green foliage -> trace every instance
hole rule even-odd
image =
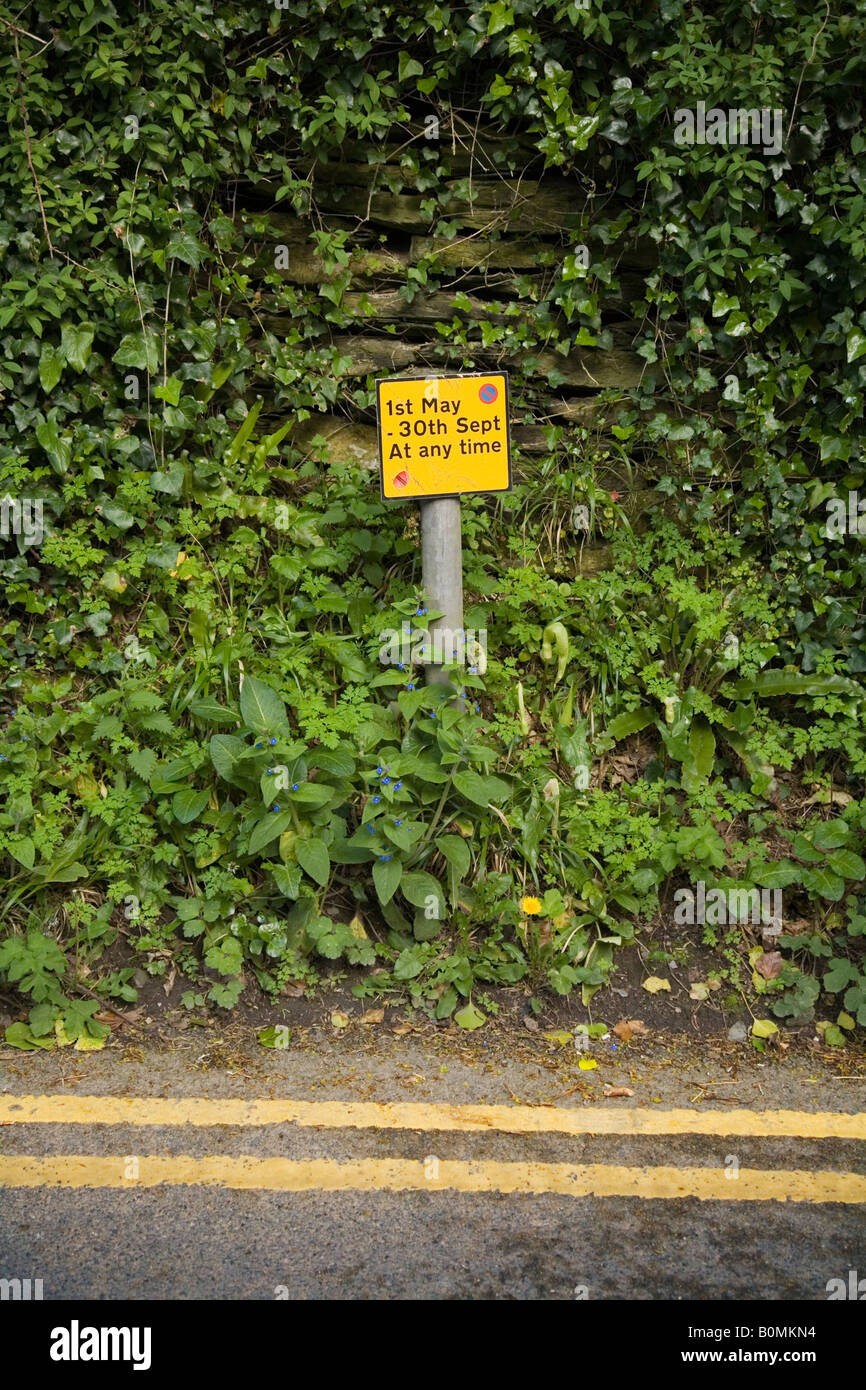
[[[0,554],[0,874],[0,973],[34,1005],[17,1045],[40,1046],[59,1020],[65,1037],[101,1036],[76,963],[95,963],[117,933],[159,974],[170,952],[195,986],[188,996],[231,1008],[250,974],[268,991],[314,979],[316,960],[376,969],[360,992],[401,988],[441,1017],[477,1026],[473,986],[529,979],[592,1000],[639,921],[649,922],[677,877],[780,887],[813,930],[781,937],[790,961],[771,1002],[778,1017],[800,1015],[816,1001],[815,983],[866,1024],[862,923],[866,553],[858,536],[828,534],[826,502],[865,487],[862,450],[866,347],[863,91],[864,14],[821,15],[805,4],[587,8],[546,0],[469,8],[172,2],[126,7],[61,0],[4,23],[0,329],[0,492],[42,503],[43,541],[5,535]],[[464,503],[466,627],[486,628],[490,663],[437,688],[377,659],[384,632],[419,616],[418,525],[408,509],[386,506],[350,449],[325,464],[292,428],[336,409],[352,424],[372,421],[374,374],[357,375],[337,336],[365,330],[364,296],[386,282],[408,307],[447,286],[446,248],[467,234],[454,206],[477,197],[494,180],[568,179],[570,209],[509,287],[478,283],[486,317],[458,284],[450,318],[426,323],[432,368],[509,360],[514,420],[545,419],[565,376],[540,355],[606,352],[625,341],[648,365],[640,384],[606,402],[611,426],[545,424],[545,453],[517,456],[513,493]],[[784,111],[785,149],[774,157],[744,146],[676,145],[672,113],[700,102]],[[430,250],[390,258],[371,212],[319,216],[316,182],[367,165],[363,199],[409,196]],[[273,267],[274,212],[301,234],[314,273],[290,281]],[[136,993],[118,972],[87,977],[120,999]],[[605,543],[605,569],[583,566],[583,542]],[[627,272],[637,250],[648,267],[636,299]],[[434,113],[444,138],[425,141],[420,124]],[[508,229],[508,211],[486,234],[494,247]],[[754,11],[773,20],[756,43]]]

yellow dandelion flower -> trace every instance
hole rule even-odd
[[[534,897],[523,897],[521,904],[521,908],[524,914],[529,915],[538,915],[541,911],[541,904],[540,900]]]

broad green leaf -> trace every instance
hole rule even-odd
[[[756,1019],[753,1023],[751,1031],[753,1036],[762,1039],[769,1039],[779,1032],[778,1026],[770,1020],[766,1019]]]
[[[377,860],[373,866],[373,880],[380,903],[384,906],[389,903],[400,883],[403,870],[403,866],[401,860],[395,856],[388,860]]]
[[[654,711],[646,707],[642,707],[635,710],[624,712],[614,717],[607,726],[606,732],[617,741],[625,738],[641,730],[654,721],[656,717]]]
[[[400,889],[405,898],[416,907],[425,909],[431,905],[429,899],[435,899],[436,920],[444,920],[445,904],[443,890],[437,879],[430,874],[423,872],[407,872],[403,874]]]
[[[317,883],[322,887],[327,886],[329,880],[331,866],[327,847],[323,840],[315,837],[305,840],[298,841],[295,847],[295,853],[298,862],[306,873]]]
[[[341,778],[351,777],[355,771],[356,765],[354,758],[344,750],[332,750],[317,747],[308,750],[307,759],[310,767],[319,769],[329,775]]]
[[[802,875],[803,886],[810,892],[833,901],[840,901],[845,891],[844,879],[831,871],[830,868],[822,865],[811,869],[804,869]]]
[[[187,709],[190,714],[211,724],[227,724],[239,722],[239,715],[212,699],[203,698],[191,702]]]
[[[505,800],[509,794],[508,784],[495,777],[481,775],[469,770],[454,773],[453,782],[454,786],[464,796],[475,804],[484,807],[491,803],[496,803]]]
[[[47,1050],[55,1046],[56,1040],[53,1034],[47,1037],[36,1037],[25,1023],[17,1022],[5,1027],[5,1041],[7,1045],[22,1051]]]
[[[6,851],[20,864],[28,870],[34,868],[35,856],[35,846],[32,839],[26,837],[13,844],[7,844]]]
[[[842,848],[829,854],[827,862],[828,866],[834,873],[841,874],[844,878],[858,881],[862,881],[866,875],[866,864],[861,856],[850,849]]]
[[[249,410],[222,459],[223,468],[228,469],[236,462],[244,445],[251,436],[257,419],[262,407],[263,402],[262,398],[258,398]]]
[[[693,720],[689,736],[689,746],[698,776],[703,780],[707,779],[713,771],[715,752],[715,737],[713,731],[708,722],[704,717],[697,715]]]
[[[436,838],[435,843],[457,873],[459,878],[465,877],[471,864],[471,854],[468,846],[462,836],[447,834]]]
[[[753,679],[744,679],[722,689],[721,694],[726,698],[737,700],[746,699],[753,694],[763,698],[790,696],[807,696],[818,697],[830,694],[850,695],[862,698],[863,690],[858,683],[846,677],[836,675],[828,676],[812,675],[782,670],[763,671]]]
[[[851,827],[843,818],[838,817],[834,819],[820,823],[816,828],[812,836],[812,842],[817,849],[826,850],[836,849],[847,844],[851,836]]]
[[[462,1028],[466,1030],[474,1030],[481,1027],[487,1021],[486,1017],[477,1006],[470,1002],[454,1015],[454,1021]]]
[[[277,887],[284,897],[294,900],[298,898],[301,882],[301,871],[297,863],[272,865],[271,870],[272,874]]]
[[[240,697],[240,707],[242,716],[247,727],[257,733],[275,736],[288,735],[290,731],[284,703],[277,693],[267,685],[248,675],[244,681]]]
[[[823,989],[830,993],[838,993],[847,986],[858,981],[859,974],[856,968],[846,958],[833,958],[829,964],[829,968],[823,977]]]
[[[208,790],[198,791],[191,789],[186,789],[175,794],[172,800],[172,809],[175,819],[185,825],[197,819],[208,803],[210,794]]]
[[[248,750],[248,746],[242,738],[232,735],[217,734],[210,739],[210,754],[213,765],[218,774],[226,780],[232,782],[236,779],[241,769],[241,760]]]
[[[292,825],[292,816],[290,812],[282,810],[276,813],[271,812],[264,816],[256,825],[249,838],[248,851],[251,855],[257,853]]]

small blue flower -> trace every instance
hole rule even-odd
[[[416,610],[416,616],[421,616],[425,610],[424,610],[420,607],[419,606]]]
[[[474,708],[476,713],[481,711],[481,709],[480,704],[476,704]]]
[[[434,711],[430,713],[430,718],[434,720],[436,719],[437,715],[435,711]]]
[[[394,785],[396,791],[397,790],[401,789],[402,785],[402,780],[397,780]]]
[[[271,737],[270,740],[270,745],[272,746],[276,745],[277,741],[276,737]]]
[[[269,776],[273,774],[273,770],[269,767],[266,771],[266,775],[270,775]]]
[[[381,775],[383,771],[383,767],[381,765],[377,766],[376,771],[377,775]]]
[[[405,670],[405,666],[403,662],[398,662],[398,667],[401,671]]]
[[[299,788],[299,784],[297,783],[293,783],[291,789],[296,792]]]
[[[381,799],[378,795],[373,797],[373,804],[379,804],[381,800]]]
[[[22,741],[29,741],[27,736],[26,735],[22,735]]]
[[[387,785],[390,784],[391,779],[388,777],[383,777],[382,781],[383,785]]]
[[[472,674],[476,674],[478,670],[478,669],[477,665],[474,665],[470,667],[470,673]]]
[[[394,823],[396,827],[398,827],[402,825],[402,820],[400,819],[395,819]]]
[[[415,689],[415,684],[411,682],[410,682],[407,687],[409,691],[414,691]]]
[[[6,761],[6,756],[4,755],[0,755],[0,761]]]
[[[444,695],[440,695],[440,702],[445,700],[447,698],[446,695],[442,694]]]
[[[255,744],[256,749],[260,749],[262,747],[262,743],[257,741],[256,746]]]
[[[273,812],[279,812],[280,808],[278,804],[274,804],[272,808]]]
[[[372,824],[369,824],[367,827],[368,833],[373,834],[374,832],[374,828]]]
[[[387,862],[391,860],[392,855],[380,855],[379,858],[381,862]]]

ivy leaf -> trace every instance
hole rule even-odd
[[[424,71],[423,64],[412,58],[407,52],[403,51],[399,54],[398,67],[398,80],[402,83],[414,76],[423,76]]]
[[[854,327],[848,332],[846,340],[847,360],[849,364],[853,362],[866,353],[866,334],[858,328]]]
[[[204,257],[204,249],[192,234],[186,233],[172,239],[166,247],[165,254],[167,259],[177,259],[195,269],[199,268]]]
[[[138,332],[125,335],[112,359],[118,366],[127,366],[145,371],[152,375],[159,370],[159,340],[153,332]]]
[[[61,436],[56,420],[49,420],[37,426],[36,431],[36,438],[43,448],[56,472],[64,473],[68,470],[71,460],[71,439],[67,436]]]
[[[61,377],[64,361],[62,354],[55,346],[45,343],[42,348],[39,361],[39,375],[42,388],[49,395]]]
[[[60,352],[65,362],[77,372],[83,372],[86,367],[91,354],[91,348],[94,337],[94,329],[85,326],[68,324],[62,324],[61,329],[61,337]]]

